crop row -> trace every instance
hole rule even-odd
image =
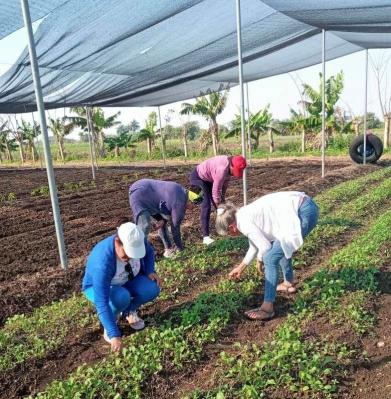
[[[6,326],[0,331],[0,371],[5,371],[31,357],[44,357],[48,351],[60,347],[71,332],[82,326],[86,328],[97,328],[97,319],[93,316],[92,308],[82,296],[78,295],[70,299],[58,302],[39,308],[30,316],[17,315],[7,320]],[[164,290],[160,298],[162,300],[175,297],[180,291],[181,287],[193,286],[195,282],[209,274],[222,269],[232,262],[232,255],[236,254],[246,246],[246,242],[244,238],[234,240],[226,239],[218,240],[212,248],[208,248],[208,253],[206,257],[203,247],[198,247],[186,250],[180,258],[172,260],[163,260],[158,263],[158,270],[164,280]],[[360,193],[355,184],[343,183],[337,186],[339,194],[344,198],[348,197],[353,187],[355,193]],[[376,172],[369,175],[366,179],[359,178],[363,189],[370,179],[375,180],[379,178],[381,172]],[[320,238],[316,231],[308,238],[313,254],[314,248]],[[329,202],[327,192],[320,195],[322,200],[317,200],[321,207],[324,202]],[[64,328],[58,329],[59,319],[64,324]],[[329,190],[333,199],[336,188]],[[373,199],[372,204],[379,205],[380,201]],[[325,229],[330,232],[326,225],[317,230]],[[353,211],[359,207],[353,206]],[[338,234],[341,230],[334,230]]]
[[[259,282],[254,278],[243,282],[238,286],[230,281],[224,281],[218,284],[213,290],[200,294],[191,304],[173,312],[171,316],[158,327],[152,327],[140,333],[134,334],[124,340],[124,348],[120,356],[113,354],[97,364],[90,366],[86,365],[80,367],[64,381],[54,381],[47,388],[45,392],[38,394],[37,398],[57,399],[62,398],[140,398],[144,387],[148,379],[153,375],[163,370],[167,373],[171,369],[182,369],[189,362],[198,360],[201,355],[206,344],[214,342],[219,335],[253,293]]]
[[[371,219],[381,212],[383,207],[389,203],[391,199],[391,179],[386,179],[375,187],[368,193],[346,203],[329,214],[321,216],[318,225],[304,243],[298,254],[295,266],[306,265],[312,261],[322,247],[335,242],[335,240],[347,231],[363,227],[367,224],[367,221]],[[317,202],[322,208],[322,200]]]
[[[358,353],[353,349],[335,339],[321,333],[317,336],[306,336],[306,329],[311,322],[316,324],[320,316],[327,319],[324,323],[351,329],[358,337],[368,331],[374,323],[374,317],[367,310],[368,299],[375,294],[378,288],[377,279],[379,268],[390,258],[385,245],[391,241],[391,210],[378,217],[365,234],[359,236],[349,245],[332,256],[328,264],[307,281],[295,302],[294,311],[278,329],[273,338],[262,347],[256,345],[238,346],[236,355],[221,353],[221,365],[223,370],[216,388],[206,392],[196,391],[186,397],[194,399],[215,399],[242,398],[249,399],[273,397],[314,397],[331,398],[337,391],[339,382],[347,372],[347,366]]]

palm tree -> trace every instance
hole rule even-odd
[[[102,109],[98,107],[90,107],[92,127],[91,127],[93,139],[98,148],[99,154],[101,157],[105,157],[105,143],[104,139],[105,137],[104,130],[115,126],[121,123],[117,119],[121,113],[119,112],[106,118]],[[75,117],[67,117],[67,120],[75,126],[79,127],[86,131],[88,130],[87,123],[87,111],[86,107],[75,107],[70,110],[78,115]]]
[[[49,128],[55,137],[58,147],[59,154],[63,163],[65,162],[65,149],[64,140],[65,136],[71,133],[75,126],[73,123],[66,123],[66,118],[58,118],[54,119],[49,117]]]
[[[9,122],[0,120],[0,160],[2,163],[2,159],[1,154],[5,154],[5,156],[8,160],[12,162],[13,160],[12,152],[16,149],[15,140],[9,138],[9,135],[10,131],[8,128],[8,123]]]
[[[280,133],[280,131],[274,126],[272,114],[269,111],[269,104],[265,108],[261,109],[256,113],[250,115],[250,129],[251,139],[255,142],[253,147],[255,150],[259,148],[260,139],[263,134],[267,134],[269,141],[269,151],[272,152],[274,151],[274,146],[273,133]],[[236,114],[234,121],[232,122],[232,126],[231,130],[227,133],[226,137],[231,137],[235,135],[239,135],[241,130],[241,116]]]
[[[335,106],[339,99],[344,86],[344,77],[343,72],[339,72],[338,74],[327,79],[325,83],[325,116],[326,124],[325,129],[326,143],[329,138],[334,132],[338,131],[338,122],[335,113]],[[321,73],[320,76],[320,86],[318,91],[308,84],[303,84],[304,106],[309,115],[312,120],[311,125],[316,125],[319,130],[322,124],[322,84],[323,78]]]
[[[19,132],[20,130],[20,135],[26,143],[26,150],[27,154],[31,154],[32,160],[34,164],[37,158],[38,158],[38,154],[35,145],[35,139],[40,133],[40,126],[36,123],[30,124],[32,123],[27,122],[22,119],[21,123],[18,127]]]
[[[297,134],[301,134],[301,152],[304,153],[306,146],[307,133],[311,132],[315,130],[319,127],[319,122],[318,117],[311,116],[303,114],[302,112],[298,112],[293,109],[290,109],[291,116],[290,120],[279,123],[283,126],[281,127],[288,129],[290,133]]]
[[[208,131],[212,138],[214,155],[218,155],[219,131],[219,127],[217,121],[217,116],[223,112],[227,102],[229,90],[228,89],[221,92],[213,92],[209,90],[205,93],[201,93],[199,97],[197,97],[195,104],[183,103],[181,113],[182,115],[189,114],[196,114],[205,117],[209,122],[209,127]]]
[[[145,122],[145,128],[141,129],[137,136],[137,141],[142,141],[146,140],[147,144],[147,150],[149,155],[151,155],[154,144],[154,141],[156,132],[157,120],[157,116],[156,112],[152,112],[148,115],[148,119]]]
[[[105,143],[107,144],[109,151],[113,151],[114,149],[114,153],[116,157],[120,156],[120,149],[123,148],[127,149],[135,146],[133,143],[132,137],[130,133],[125,132],[121,132],[115,136],[110,136],[105,138]]]
[[[136,132],[140,130],[140,125],[138,121],[134,119],[129,123],[130,130],[133,132]]]

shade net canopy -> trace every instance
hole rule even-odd
[[[53,1],[29,0],[34,20],[45,16],[35,33],[35,38],[44,98],[46,108],[81,105],[112,106],[157,106],[194,97],[207,90],[215,90],[238,84],[235,0],[83,0]],[[244,81],[250,81],[299,69],[321,62],[321,28],[328,29],[326,48],[327,59],[332,59],[370,47],[391,47],[391,36],[388,29],[391,23],[391,1],[362,0],[328,1],[241,0]],[[0,113],[28,112],[36,109],[28,51],[24,50],[17,61],[0,79]],[[7,19],[16,19],[0,33],[5,34],[22,26],[19,1],[6,0],[0,7],[7,10]],[[0,13],[0,26],[5,17]]]

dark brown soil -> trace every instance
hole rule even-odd
[[[381,293],[373,304],[374,310],[377,317],[377,324],[374,332],[365,338],[362,343],[362,350],[367,353],[367,360],[359,362],[348,377],[344,388],[342,397],[345,399],[382,399],[391,398],[391,259],[382,272],[379,279]]]
[[[30,313],[34,308],[71,295],[79,287],[85,258],[92,246],[107,235],[112,234],[114,225],[118,217],[130,215],[127,195],[128,187],[134,175],[138,178],[150,176],[173,180],[186,184],[190,166],[169,169],[113,168],[100,168],[96,188],[83,189],[77,192],[60,191],[60,202],[70,266],[69,270],[65,273],[60,270],[49,198],[35,198],[30,195],[32,189],[46,184],[46,175],[44,171],[36,170],[0,170],[1,192],[15,192],[18,198],[15,202],[3,204],[0,208],[0,243],[2,255],[0,259],[0,325],[9,316],[16,313]],[[305,190],[311,195],[337,183],[367,172],[362,168],[352,165],[345,161],[335,162],[329,166],[330,171],[325,179],[319,178],[319,162],[308,161],[304,164],[300,161],[271,161],[266,164],[253,166],[249,172],[249,198],[254,198],[274,190],[293,189]],[[60,188],[67,182],[87,181],[90,175],[89,169],[57,169],[56,174]],[[198,220],[198,208],[187,213],[183,226],[184,243],[199,239]],[[233,181],[228,191],[228,199],[241,203],[241,182]],[[158,252],[161,253],[161,243],[157,240],[153,240]],[[376,167],[369,166],[370,171]]]
[[[115,221],[119,216],[130,215],[127,196],[128,185],[136,178],[151,177],[177,181],[185,185],[191,166],[163,169],[121,168],[100,168],[97,188],[87,188],[77,192],[61,191],[61,185],[68,181],[76,182],[88,180],[90,173],[88,169],[58,169],[56,173],[60,188],[60,202],[70,263],[67,273],[60,270],[49,199],[45,198],[34,198],[29,194],[33,188],[46,184],[45,172],[35,170],[17,171],[0,170],[0,193],[15,192],[18,199],[0,207],[0,245],[4,256],[0,257],[0,323],[5,321],[10,315],[30,312],[35,308],[61,298],[66,298],[79,289],[86,255],[94,244],[112,232]],[[366,173],[376,167],[361,168],[344,161],[333,162],[325,179],[319,177],[320,170],[319,161],[277,161],[254,165],[249,172],[249,199],[254,198],[269,192],[284,189],[304,190],[311,196],[338,183]],[[30,360],[0,382],[6,385],[2,391],[7,397],[19,397],[44,386],[50,380],[64,376],[84,361],[89,363],[103,356],[99,331],[80,331],[64,347],[41,360]],[[247,342],[258,336],[262,341],[280,322],[290,307],[290,297],[282,297],[277,304],[280,316],[264,326],[238,318],[218,345],[211,345],[205,360],[206,372],[211,366],[209,360],[226,345],[230,346],[234,341]],[[198,208],[187,213],[182,229],[186,245],[199,239],[198,218]],[[240,182],[232,182],[228,192],[228,199],[240,203],[242,199]],[[156,382],[162,396],[171,390],[169,378],[162,383]],[[157,311],[166,312],[168,303],[163,303],[146,312]],[[161,252],[161,244],[153,238],[157,252]],[[175,376],[175,384],[182,379]],[[197,373],[204,370],[202,365]],[[187,301],[193,296],[190,292]],[[199,379],[194,374],[194,381]],[[205,374],[201,374],[206,382]],[[151,397],[157,397],[151,392]]]

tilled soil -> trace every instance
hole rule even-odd
[[[150,177],[177,181],[185,185],[191,167],[160,169],[124,168],[108,168],[100,169],[96,188],[84,189],[78,192],[61,191],[61,183],[68,181],[78,182],[88,179],[90,171],[86,169],[61,169],[56,172],[60,188],[60,203],[65,229],[65,234],[70,262],[69,270],[65,272],[60,270],[49,199],[45,198],[31,198],[30,190],[46,183],[45,175],[42,171],[33,170],[20,174],[0,170],[1,190],[7,185],[17,191],[17,201],[0,207],[0,243],[2,255],[0,259],[0,322],[4,322],[9,315],[31,312],[34,308],[61,298],[66,298],[79,289],[86,255],[94,244],[112,232],[117,217],[130,215],[127,196],[128,187],[135,178]],[[319,177],[320,168],[318,161],[273,161],[252,167],[249,172],[249,199],[254,198],[272,191],[287,189],[302,190],[313,195],[338,183],[358,176],[376,168],[370,165],[366,170],[342,160],[329,165],[329,172],[324,180]],[[70,340],[64,353],[57,351],[41,361],[27,362],[26,367],[18,367],[14,381],[19,380],[18,389],[10,382],[5,390],[7,397],[19,397],[36,389],[53,378],[63,376],[85,361],[90,362],[102,357],[97,331],[80,331],[77,336],[82,339]],[[188,210],[183,227],[183,234],[186,244],[199,239],[198,209]],[[243,320],[237,320],[239,329],[252,336],[256,334],[264,335],[282,320],[277,319],[269,323],[267,330],[251,323],[243,329]],[[228,191],[228,200],[240,203],[242,199],[241,183],[233,180]],[[290,300],[286,298],[277,304],[280,314],[284,315],[289,308]],[[153,237],[156,250],[161,253],[161,244]],[[159,384],[161,394],[169,387]],[[232,330],[227,336],[232,340]],[[53,373],[48,372],[48,364],[51,371],[57,370]],[[163,311],[167,304],[158,310]]]
[[[33,189],[46,184],[46,173],[40,170],[0,170],[1,192],[14,192],[17,197],[17,201],[3,203],[0,209],[0,246],[1,250],[0,265],[0,324],[12,314],[31,312],[34,308],[68,296],[79,288],[86,255],[97,242],[113,232],[116,220],[120,217],[131,215],[128,203],[128,187],[136,178],[149,177],[177,181],[185,186],[191,166],[163,168],[99,168],[96,188],[84,188],[76,192],[61,189],[66,182],[74,182],[87,181],[90,175],[90,169],[57,169],[56,176],[60,190],[60,203],[70,266],[68,271],[64,272],[60,269],[50,202],[49,198],[43,197],[34,198],[30,193]],[[271,161],[253,166],[249,171],[249,199],[254,198],[272,191],[284,189],[292,189],[305,190],[308,194],[313,195],[326,188],[376,168],[372,165],[365,169],[352,165],[347,161],[334,161],[328,168],[329,172],[324,180],[319,177],[320,170],[319,161]],[[185,243],[200,239],[199,224],[199,209],[188,210],[183,226],[183,234]],[[242,202],[241,182],[233,180],[228,191],[228,199],[238,203]],[[159,255],[162,248],[158,240],[152,239]]]

